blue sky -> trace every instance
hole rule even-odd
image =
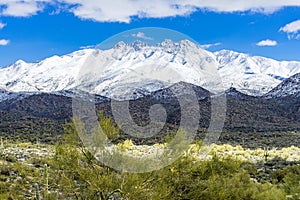
[[[42,0],[38,1],[28,0],[0,0],[0,67],[4,67],[20,59],[30,62],[35,62],[53,55],[63,55],[90,45],[95,45],[112,36],[126,30],[144,27],[159,27],[173,29],[189,36],[209,50],[214,51],[224,49],[229,49],[254,55],[269,57],[279,60],[295,60],[300,61],[300,18],[300,4],[292,0],[283,2],[276,0],[269,4],[270,1],[255,0],[251,3],[240,0],[232,1],[227,0],[219,1],[213,0],[202,4],[198,1],[189,1],[189,4],[182,4],[183,1],[155,0],[150,1],[142,0],[133,1],[127,0],[106,1],[102,0]],[[135,36],[141,39],[153,36],[138,31]]]

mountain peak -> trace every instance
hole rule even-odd
[[[114,45],[113,48],[115,49],[119,49],[124,47],[128,45],[123,41],[120,41]]]
[[[114,49],[122,49],[126,47],[131,47],[136,51],[143,49],[145,47],[150,46],[155,47],[159,47],[168,51],[173,52],[178,50],[182,48],[198,48],[199,46],[191,41],[189,40],[182,40],[178,42],[174,42],[173,40],[169,39],[165,39],[165,40],[157,44],[156,46],[150,45],[147,43],[140,40],[136,40],[130,43],[127,43],[123,41],[118,42],[118,43],[113,46]]]
[[[215,55],[218,56],[229,57],[233,58],[242,57],[249,57],[251,56],[245,53],[242,53],[231,50],[222,49],[222,50],[214,52]]]
[[[28,64],[28,63],[20,59],[16,61],[13,65],[13,67],[17,68],[24,65]]]
[[[191,47],[196,48],[194,47],[198,48],[199,46],[195,43],[189,40],[185,39],[186,40],[181,40],[179,43],[180,46],[183,47]]]
[[[143,42],[139,40],[137,40],[129,44],[129,46],[133,47],[136,51],[142,49],[144,47],[148,46],[147,43]]]
[[[121,49],[128,48],[126,47],[132,48],[136,51],[140,50],[145,47],[149,45],[148,44],[139,40],[136,40],[130,43],[127,43],[123,41],[119,41],[118,43],[113,46],[113,49]]]
[[[197,99],[200,100],[207,98],[211,96],[211,93],[207,90],[201,87],[202,86],[195,85],[191,83],[183,82],[185,81],[180,81],[169,86],[153,92],[151,93],[152,97],[159,99],[162,98],[166,99],[169,98],[173,98],[179,95],[186,96],[184,97],[193,96],[191,97],[196,96]]]
[[[160,47],[169,48],[173,48],[177,46],[175,42],[169,39],[166,39],[157,45]]]
[[[17,60],[13,65],[9,66],[8,66],[2,69],[9,68],[15,71],[15,72],[19,72],[25,70],[29,65],[30,64],[22,60]]]

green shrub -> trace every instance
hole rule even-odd
[[[15,156],[11,155],[7,155],[5,158],[6,161],[9,162],[16,162],[17,160],[17,158]]]
[[[131,149],[134,144],[133,143],[131,140],[125,140],[124,142],[120,143],[117,144],[117,147],[122,150],[125,151]]]

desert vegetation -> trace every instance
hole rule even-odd
[[[251,149],[236,145],[225,144],[221,145],[212,144],[208,146],[197,140],[172,164],[155,171],[144,173],[130,173],[120,170],[116,170],[104,165],[96,159],[83,145],[77,134],[73,121],[65,126],[65,134],[62,139],[55,144],[43,144],[38,141],[26,142],[1,139],[0,164],[0,199],[138,199],[273,199],[300,199],[300,192],[300,149],[294,146],[286,148],[263,148]],[[132,140],[125,139],[113,145],[117,148],[133,156],[143,156],[152,151],[164,148],[169,142],[152,145],[136,145]],[[115,139],[119,137],[118,130],[108,118],[104,118],[101,122],[110,138]]]

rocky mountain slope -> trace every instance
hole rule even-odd
[[[271,98],[281,98],[285,97],[298,98],[300,97],[300,73],[298,73],[285,80],[284,81],[270,91],[264,96]]]

